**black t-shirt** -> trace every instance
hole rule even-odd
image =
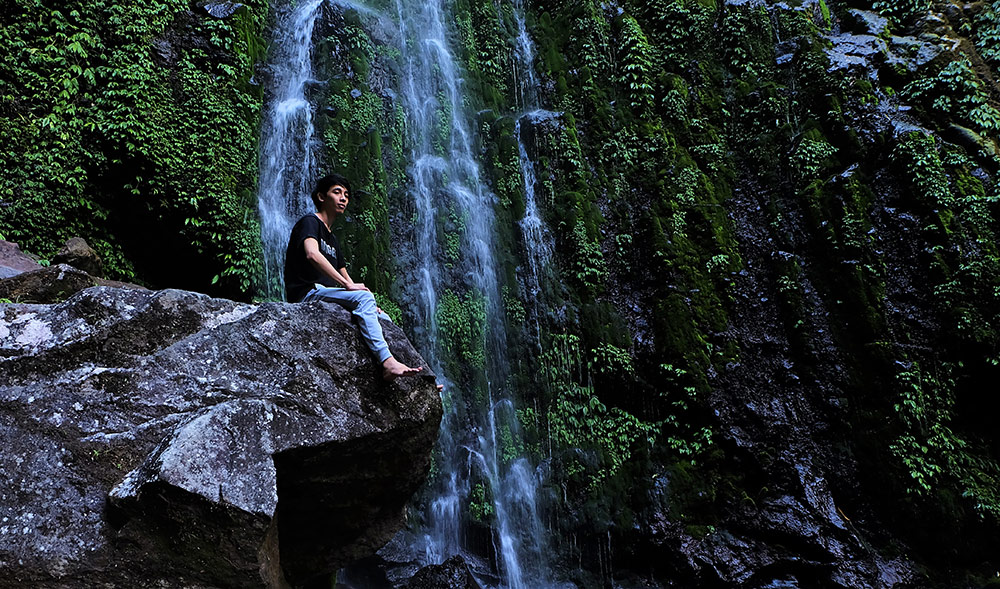
[[[286,251],[284,273],[286,301],[298,302],[318,283],[326,286],[337,287],[342,286],[314,267],[306,257],[303,243],[305,239],[311,237],[317,240],[320,251],[336,270],[346,266],[338,240],[318,217],[312,213],[301,218],[293,227]]]

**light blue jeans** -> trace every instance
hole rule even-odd
[[[384,313],[379,313],[373,294],[367,290],[351,291],[341,288],[328,287],[316,284],[314,289],[308,292],[302,300],[304,302],[319,300],[337,303],[350,311],[357,318],[362,335],[373,354],[377,357],[380,364],[392,356],[385,340],[379,319],[392,320]]]

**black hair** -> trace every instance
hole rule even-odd
[[[315,188],[310,195],[318,211],[320,206],[318,195],[323,194],[325,195],[332,186],[339,185],[344,187],[350,195],[351,189],[349,181],[344,177],[338,174],[330,174],[319,179],[316,184]]]

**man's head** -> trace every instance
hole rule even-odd
[[[311,194],[312,199],[317,211],[321,209],[321,198],[324,198],[332,187],[337,186],[342,186],[349,195],[351,191],[349,180],[338,174],[330,174],[319,179],[314,190]]]

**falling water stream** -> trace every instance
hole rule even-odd
[[[313,30],[322,0],[307,0],[286,9],[278,9],[271,44],[271,59],[268,65],[271,95],[262,119],[258,201],[264,256],[265,275],[264,296],[281,299],[283,295],[283,265],[284,249],[292,227],[298,218],[313,209],[308,195],[310,182],[316,171],[319,144],[313,121],[315,106],[308,101],[307,86],[314,81],[311,55]]]
[[[485,480],[492,498],[498,565],[505,585],[514,589],[544,585],[544,537],[536,506],[534,470],[524,458],[504,459],[498,440],[501,432],[519,439],[518,423],[507,383],[509,378],[507,345],[496,263],[494,206],[496,199],[484,184],[474,152],[473,119],[466,109],[461,72],[449,47],[449,11],[443,0],[397,0],[403,67],[401,94],[408,122],[410,154],[409,190],[417,210],[416,237],[419,266],[415,279],[422,285],[417,303],[427,334],[420,348],[434,367],[441,368],[436,304],[446,289],[465,293],[466,301],[480,300],[485,310],[486,385],[485,406],[462,412],[466,399],[453,397],[448,403],[439,444],[442,473],[430,507],[425,537],[427,562],[438,563],[463,549],[463,513],[473,475]],[[445,269],[438,251],[438,226],[447,218],[457,218],[462,227],[461,256],[457,269]],[[474,397],[475,391],[452,390],[448,395]]]
[[[501,585],[513,589],[548,585],[545,533],[536,503],[538,479],[528,458],[506,455],[500,441],[521,438],[510,382],[507,344],[497,266],[494,207],[497,199],[484,183],[476,157],[475,120],[467,110],[461,69],[450,48],[453,18],[446,0],[395,0],[395,15],[378,15],[383,22],[395,20],[401,64],[399,98],[406,116],[408,160],[406,189],[416,209],[413,246],[419,265],[401,278],[419,286],[414,300],[398,301],[413,310],[419,324],[415,341],[426,361],[448,383],[456,381],[446,370],[448,352],[442,345],[438,320],[439,304],[444,296],[457,297],[484,310],[485,384],[449,384],[438,449],[440,472],[425,511],[425,523],[419,535],[426,564],[440,563],[452,555],[469,551],[464,535],[471,482],[488,485],[487,495],[492,501],[494,542]],[[316,83],[311,54],[314,25],[325,0],[303,0],[278,9],[272,42],[269,97],[262,127],[259,198],[267,277],[266,295],[280,297],[284,246],[294,220],[312,209],[308,197],[309,184],[320,168],[320,146],[313,120],[316,106],[309,101],[309,87]],[[531,211],[521,224],[526,240],[532,239],[530,266],[545,263],[545,238],[534,204],[534,171],[524,168]],[[441,225],[457,219],[461,236],[460,260],[445,265],[439,243]],[[523,16],[519,5],[520,47],[528,47],[527,60],[519,60],[521,75],[530,74],[519,94],[526,105],[536,86],[530,55],[530,41],[523,29]],[[522,168],[528,159],[522,148]]]

